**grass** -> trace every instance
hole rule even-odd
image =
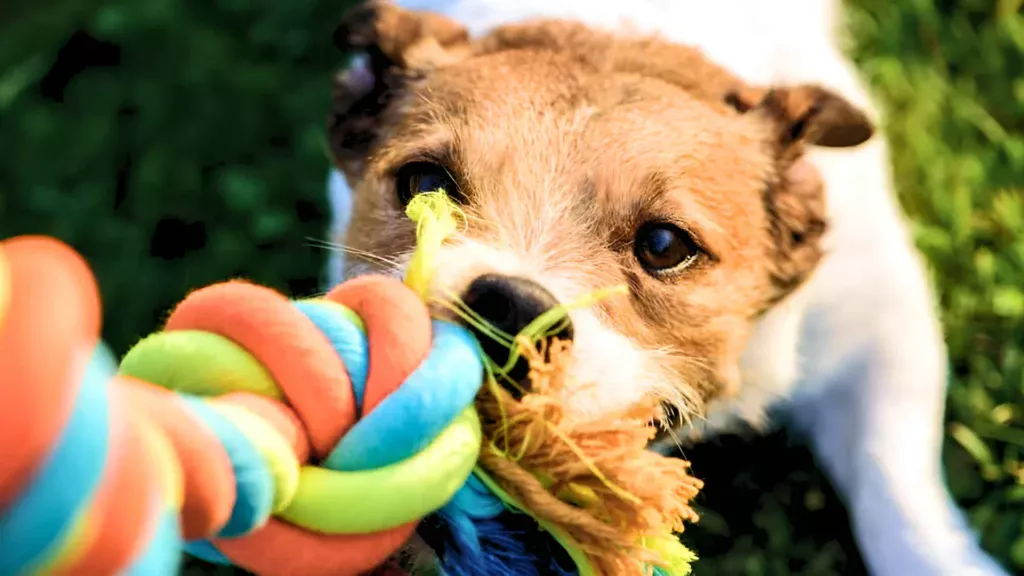
[[[914,224],[916,242],[929,261],[938,290],[953,376],[947,405],[949,430],[945,462],[952,491],[982,534],[983,545],[1015,570],[1024,572],[1024,21],[1020,1],[937,3],[914,1],[902,6],[876,0],[860,0],[851,14],[856,45],[852,51],[862,72],[888,110],[886,128],[893,151],[896,183],[903,206]]]
[[[156,327],[167,309],[191,288],[238,274],[301,296],[318,290],[325,253],[310,246],[310,238],[324,238],[327,218],[323,188],[326,165],[322,128],[329,97],[326,78],[341,61],[329,45],[330,31],[345,2],[257,0],[110,0],[7,1],[0,10],[0,237],[26,232],[51,233],[77,246],[94,265],[107,303],[105,337],[119,351]],[[984,546],[1012,570],[1024,573],[1024,36],[1021,0],[850,0],[851,54],[884,108],[898,192],[939,291],[952,368],[945,463],[951,489],[980,532]],[[840,504],[804,448],[777,434],[752,441],[729,437],[692,454],[707,481],[704,521],[686,537],[703,558],[695,567],[700,574],[855,574],[863,571]],[[731,459],[718,458],[724,445]]]

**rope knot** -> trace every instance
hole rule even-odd
[[[117,573],[130,566],[134,573],[171,573],[181,548],[209,561],[234,564],[260,574],[361,574],[380,564],[405,543],[420,519],[442,508],[467,481],[480,454],[481,428],[473,403],[485,372],[474,339],[462,326],[431,319],[423,300],[399,280],[368,276],[345,283],[322,298],[294,302],[268,288],[238,280],[195,290],[172,312],[164,329],[133,346],[120,366],[99,346],[99,305],[95,283],[84,262],[66,246],[48,239],[31,238],[5,242],[0,260],[0,363],[4,369],[0,412],[23,424],[28,443],[10,462],[14,474],[0,478],[0,531],[3,535],[0,572],[19,573],[25,568],[68,573]],[[0,444],[16,447],[16,429],[0,425]],[[81,486],[68,491],[68,477],[81,478]],[[33,386],[8,386],[11,377]]]
[[[187,544],[188,551],[215,562],[222,553],[236,564],[261,573],[304,573],[329,568],[334,573],[350,564],[354,574],[380,563],[406,540],[419,520],[443,506],[467,480],[479,455],[480,427],[472,405],[484,371],[472,335],[457,325],[431,319],[424,304],[414,292],[397,280],[372,275],[345,283],[321,299],[291,301],[268,288],[237,281],[213,285],[192,293],[171,314],[163,331],[137,344],[123,360],[120,373],[190,395],[191,411],[217,434],[219,442],[208,446],[224,448],[231,466],[219,480],[205,467],[185,476],[188,496],[206,493],[192,484],[223,482],[226,492],[234,482],[234,499],[199,504],[186,499],[184,511],[207,515],[198,527],[185,523],[186,535],[207,539]],[[287,557],[280,550],[317,550]],[[195,442],[180,445],[187,452]]]

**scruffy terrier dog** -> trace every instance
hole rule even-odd
[[[335,193],[352,191],[351,213],[342,243],[354,254],[345,273],[402,272],[414,245],[414,230],[403,209],[415,194],[442,189],[460,204],[469,222],[440,252],[432,290],[441,299],[455,295],[497,327],[513,335],[550,307],[605,288],[625,284],[629,292],[571,312],[571,324],[558,336],[574,339],[577,381],[588,385],[568,392],[577,416],[594,417],[653,395],[702,428],[718,431],[736,419],[760,426],[769,407],[785,404],[793,427],[806,433],[851,509],[856,534],[871,572],[886,575],[1000,573],[974,543],[942,484],[939,456],[944,378],[943,351],[927,285],[890,194],[884,146],[874,134],[867,101],[831,39],[831,2],[791,2],[767,12],[760,1],[703,2],[586,2],[545,0],[537,2],[426,2],[440,13],[411,11],[382,1],[363,4],[348,13],[335,39],[342,48],[364,55],[337,78],[330,132],[332,152],[344,179],[335,180]],[[758,33],[789,15],[807,26]],[[482,338],[486,349],[501,362],[503,350]],[[633,16],[633,30],[619,24],[618,16]]]

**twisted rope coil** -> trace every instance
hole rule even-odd
[[[174,572],[180,548],[214,562],[229,562],[261,574],[358,574],[376,567],[406,541],[420,519],[446,504],[470,476],[480,448],[480,425],[472,405],[484,370],[474,341],[466,329],[430,318],[419,296],[397,281],[374,276],[345,283],[322,299],[292,302],[272,290],[237,281],[195,291],[172,312],[164,331],[142,341],[127,354],[119,370],[99,342],[100,305],[95,283],[84,261],[55,239],[24,237],[0,243],[0,444],[7,451],[0,476],[0,573],[149,574]]]
[[[0,573],[175,574],[181,548],[213,562],[232,563],[261,574],[358,574],[376,567],[406,541],[418,523],[442,574],[518,576],[637,573],[685,576],[694,557],[672,534],[693,513],[687,504],[701,484],[687,474],[688,462],[651,460],[644,448],[650,422],[625,414],[577,429],[558,423],[560,401],[544,378],[519,402],[489,379],[489,391],[477,398],[489,440],[481,461],[481,421],[472,405],[484,370],[475,340],[461,327],[430,319],[424,306],[433,254],[459,221],[457,209],[443,193],[419,195],[408,207],[417,226],[417,250],[403,284],[383,278],[362,278],[342,285],[323,299],[291,302],[272,290],[236,281],[193,292],[170,316],[165,331],[143,340],[125,357],[119,370],[99,341],[99,299],[89,269],[73,251],[50,238],[26,237],[0,243],[0,444],[8,454],[0,462]],[[640,467],[656,474],[642,487],[620,474]],[[537,365],[538,373],[565,379],[557,366]],[[513,456],[492,444],[499,436],[517,447]],[[605,477],[611,470],[620,473],[618,485],[634,484],[631,494]],[[595,452],[585,455],[574,437]]]

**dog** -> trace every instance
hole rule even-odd
[[[414,229],[403,215],[404,205],[418,193],[442,189],[463,206],[467,227],[442,247],[430,291],[437,300],[458,299],[496,327],[513,335],[544,311],[610,286],[625,285],[628,292],[570,312],[571,323],[556,336],[573,339],[577,388],[567,392],[575,418],[593,418],[646,398],[656,398],[684,416],[686,436],[695,438],[728,430],[739,423],[766,428],[769,412],[806,437],[852,513],[853,530],[868,569],[879,576],[1005,574],[980,548],[944,486],[940,459],[945,383],[945,353],[934,298],[892,191],[885,141],[873,131],[878,113],[837,44],[838,1],[636,0],[612,3],[577,0],[410,0],[401,6],[372,0],[347,15],[335,39],[342,48],[362,54],[337,77],[329,133],[335,167],[329,186],[337,236],[350,256],[331,261],[331,281],[367,272],[402,273],[413,248]],[[501,362],[502,349],[482,339],[486,351]]]

